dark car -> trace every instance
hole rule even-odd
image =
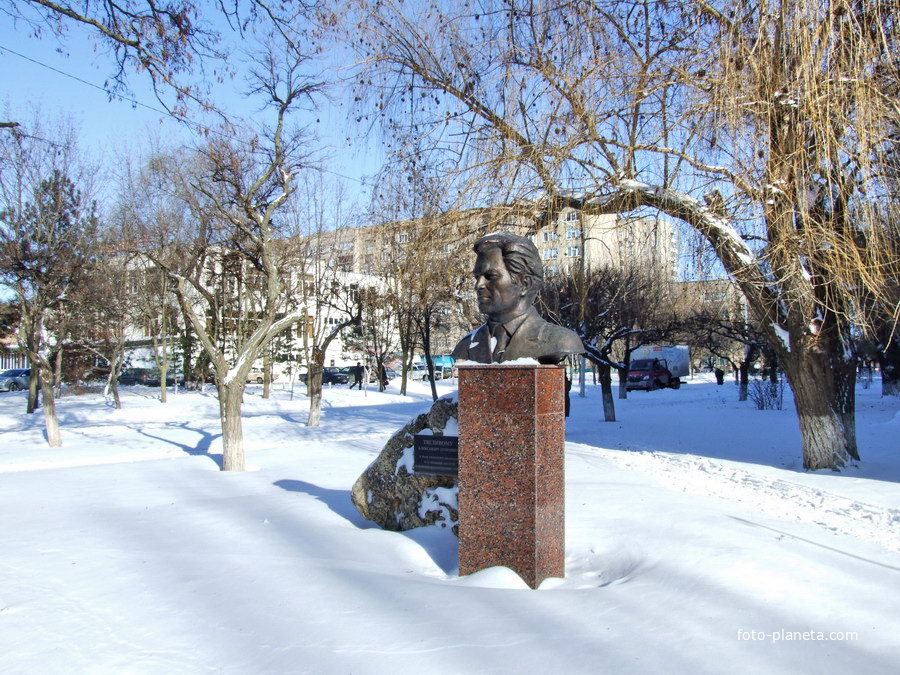
[[[347,384],[350,380],[350,376],[340,368],[336,367],[325,367],[323,370],[323,384]]]
[[[126,368],[119,374],[118,381],[118,385],[141,385],[151,387],[158,387],[162,384],[159,371],[149,368]],[[174,386],[176,379],[174,373],[168,372],[166,378],[166,386]]]
[[[160,382],[160,378],[153,370],[145,368],[125,368],[120,374],[118,378],[118,384],[123,385],[133,385],[158,386]]]
[[[636,359],[631,362],[626,381],[626,390],[640,390],[651,391],[660,389],[664,387],[670,387],[677,390],[680,386],[679,378],[674,378],[669,370],[665,359],[647,359]]]
[[[0,391],[17,391],[27,389],[31,372],[30,368],[23,368],[19,369],[10,369],[0,373]]]
[[[350,380],[350,376],[341,368],[328,366],[323,368],[322,377],[322,384],[347,384]],[[303,373],[299,375],[300,381],[305,383],[308,379],[308,373]]]

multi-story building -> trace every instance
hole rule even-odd
[[[548,221],[536,224],[532,214],[519,210],[495,207],[452,212],[428,219],[397,221],[365,227],[349,228],[315,234],[315,251],[329,256],[342,269],[348,272],[386,277],[403,273],[403,266],[410,264],[410,259],[420,258],[419,264],[454,268],[464,290],[467,286],[464,278],[473,258],[471,246],[478,237],[493,231],[508,231],[530,237],[539,251],[547,275],[563,274],[579,266],[587,268],[637,266],[656,272],[666,281],[676,281],[677,255],[673,225],[663,220],[591,214],[572,208],[564,208]],[[455,307],[445,307],[432,338],[432,349],[435,354],[449,353],[461,335],[468,331],[478,318],[471,298],[463,291]]]
[[[366,227],[348,228],[317,235],[323,246],[332,248],[334,259],[342,269],[362,274],[382,274],[394,256],[393,252],[414,244],[427,228],[430,249],[435,255],[469,252],[467,245],[488,232],[502,230],[529,236],[536,245],[543,259],[546,273],[563,272],[577,265],[593,268],[607,266],[639,265],[660,271],[667,279],[675,280],[677,255],[673,226],[666,221],[648,218],[628,218],[615,215],[594,215],[570,208],[563,209],[550,221],[536,228],[533,219],[515,212],[496,209],[474,209],[448,214],[430,221],[399,221]]]

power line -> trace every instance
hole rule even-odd
[[[141,102],[134,98],[130,98],[84,79],[66,72],[43,62],[20,53],[1,44],[0,49],[46,69],[102,92],[110,96],[157,113],[176,120],[200,130],[230,138],[231,136],[213,128],[209,128],[197,122],[184,118],[172,115],[171,113]],[[329,169],[319,168],[322,172],[331,174],[349,180],[357,182],[362,185],[367,185],[367,181],[361,178],[355,178]]]
[[[141,102],[136,99],[127,97],[112,91],[104,87],[83,79],[13,50],[4,45],[0,45],[0,49],[10,53],[30,62],[61,75],[108,94],[107,95],[166,116],[170,116],[170,113]],[[196,126],[196,123],[186,120],[184,120],[188,123]]]

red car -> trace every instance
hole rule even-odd
[[[666,359],[637,359],[632,361],[628,373],[626,385],[626,390],[644,390],[649,391],[667,387],[678,389],[681,383],[679,378],[673,377],[667,366]]]

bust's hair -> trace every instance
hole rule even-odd
[[[534,295],[538,292],[543,282],[543,266],[538,249],[530,239],[507,232],[500,232],[486,235],[475,242],[473,248],[476,254],[481,254],[493,248],[498,248],[501,252],[504,263],[510,275],[518,281],[524,276],[529,276],[533,278]]]

